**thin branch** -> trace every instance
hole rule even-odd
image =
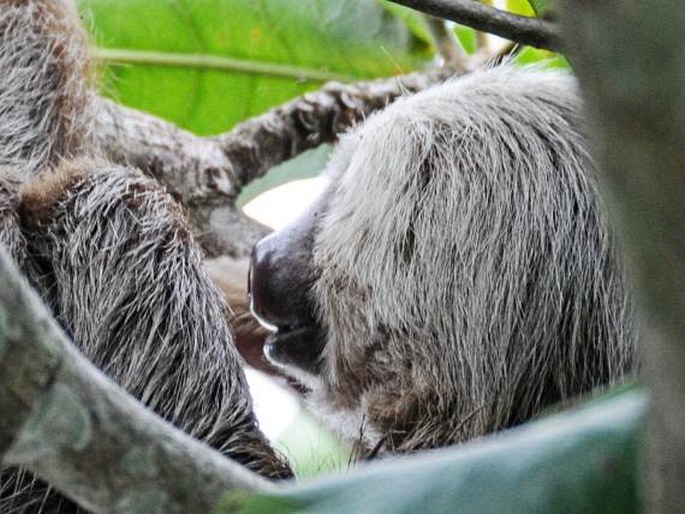
[[[402,95],[419,91],[443,81],[456,73],[448,69],[434,69],[403,76],[350,84],[328,83],[319,91],[308,93],[265,114],[242,123],[228,133],[214,138],[232,163],[238,189],[264,174],[271,168],[323,143],[334,142],[340,134],[367,117],[373,112],[383,108]]]
[[[562,47],[560,31],[556,24],[537,18],[521,16],[488,6],[472,0],[390,0],[393,2],[438,17],[446,19],[523,44],[555,51],[559,51]]]
[[[94,132],[99,144],[109,158],[116,162],[137,167],[149,175],[159,180],[184,204],[191,205],[204,199],[220,197],[231,201],[239,194],[235,188],[233,166],[218,144],[212,139],[199,137],[157,117],[126,107],[103,98],[98,98],[98,115]]]
[[[211,512],[226,493],[235,490],[275,491],[274,486],[160,419],[113,383],[77,352],[34,292],[21,276],[4,249],[0,247],[0,352],[0,460],[3,466],[23,466],[51,484],[85,508],[96,513],[144,514],[149,512],[198,513]]]
[[[442,58],[446,67],[454,69],[463,72],[469,69],[469,57],[462,47],[453,31],[448,28],[445,20],[431,16],[426,15],[425,19],[438,52]]]
[[[475,39],[476,49],[477,53],[485,54],[489,54],[491,51],[489,34],[483,31],[475,30]],[[478,2],[478,1],[492,8],[493,4],[493,0],[472,0]]]
[[[487,54],[491,52],[491,46],[489,37],[488,33],[482,31],[476,30],[475,33],[475,40],[477,52]]]
[[[177,66],[227,71],[237,71],[243,73],[323,82],[332,80],[345,81],[352,80],[350,76],[309,68],[279,63],[259,62],[250,60],[199,54],[147,51],[111,48],[95,48],[93,52],[95,58],[101,61],[123,64],[143,64],[157,66]]]
[[[274,166],[323,143],[335,141],[338,135],[376,110],[381,109],[403,94],[419,91],[444,80],[455,73],[451,69],[434,69],[404,76],[345,85],[337,82],[328,83],[321,90],[306,94],[273,110],[238,125],[232,131],[213,137],[203,138],[185,131],[166,121],[104,99],[99,100],[97,124],[94,132],[103,151],[112,161],[134,165],[161,182],[187,207],[200,241],[210,256],[227,255],[242,257],[249,255],[252,245],[269,230],[246,217],[234,204],[243,186],[263,175]]]

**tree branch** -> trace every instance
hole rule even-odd
[[[248,219],[234,205],[241,188],[276,165],[323,143],[335,141],[338,135],[373,112],[384,107],[403,94],[416,92],[443,81],[455,72],[448,69],[434,69],[404,76],[345,85],[337,82],[328,83],[321,90],[306,94],[262,115],[242,123],[229,132],[213,137],[199,137],[153,116],[101,99],[94,133],[105,154],[115,162],[134,165],[160,181],[187,207],[201,243],[210,256],[225,254],[237,257],[247,256],[255,242],[268,232],[266,228]]]
[[[265,174],[270,168],[322,143],[334,142],[339,135],[375,111],[383,108],[404,94],[417,92],[443,81],[454,74],[453,70],[441,68],[402,76],[348,84],[330,82],[318,91],[306,94],[275,109],[238,125],[228,133],[214,138],[233,165],[238,188]]]
[[[0,456],[3,466],[23,466],[50,483],[85,508],[97,513],[211,513],[224,494],[235,489],[274,491],[274,486],[158,418],[113,383],[77,352],[11,261],[4,248],[0,248],[0,352]]]
[[[232,201],[237,197],[233,167],[230,160],[213,139],[199,137],[157,117],[121,105],[100,97],[94,134],[98,142],[109,158],[115,162],[134,166],[161,182],[184,204],[190,205],[208,198],[222,198]]]
[[[485,5],[473,0],[390,0],[393,2],[438,17],[450,20],[473,28],[477,30],[495,34],[504,38],[523,44],[555,51],[561,50],[562,44],[559,28],[554,23],[537,18],[517,15]]]
[[[642,314],[644,373],[651,392],[649,431],[646,448],[644,492],[646,512],[683,512],[685,508],[685,408],[685,173],[685,72],[683,28],[685,24],[685,11],[681,0],[665,0],[653,3],[640,0],[566,1],[560,3],[569,52],[579,76],[593,127],[593,139],[601,160],[605,188],[637,291]]]
[[[454,32],[446,26],[447,22],[443,19],[428,15],[425,18],[428,28],[437,50],[447,67],[464,72],[469,69],[469,57],[462,47]]]

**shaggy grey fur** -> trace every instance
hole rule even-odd
[[[19,190],[21,185],[21,177],[9,167],[4,167],[0,166],[0,244],[4,245],[8,250],[10,255],[20,267],[25,267],[26,242],[19,226],[18,221]]]
[[[26,174],[34,173],[56,163],[62,158],[73,156],[89,146],[88,136],[91,126],[93,93],[89,86],[90,62],[83,32],[78,22],[78,16],[72,3],[67,0],[55,0],[50,2],[2,0],[0,6],[0,115],[2,122],[0,134],[0,166],[12,167]]]
[[[405,451],[454,443],[522,422],[545,407],[621,379],[632,369],[635,349],[632,303],[627,293],[613,235],[597,190],[595,166],[588,154],[581,107],[573,79],[563,73],[504,66],[477,72],[396,102],[343,139],[327,170],[331,181],[328,203],[314,230],[313,261],[320,275],[311,291],[320,323],[327,333],[320,374],[313,376],[291,367],[289,371],[312,387],[311,402],[334,427],[371,448],[381,444],[388,451]]]
[[[257,426],[245,380],[226,319],[226,305],[204,269],[201,255],[179,207],[163,190],[137,170],[114,166],[97,158],[98,150],[88,143],[93,112],[88,77],[87,48],[70,1],[0,0],[0,237],[77,346],[107,374],[161,416],[249,468],[270,477],[290,477],[288,466],[274,453]],[[76,506],[22,471],[4,470],[0,476],[0,513],[79,512]]]

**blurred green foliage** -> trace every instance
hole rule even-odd
[[[160,116],[200,135],[218,133],[308,91],[318,89],[328,79],[358,80],[410,72],[428,65],[435,60],[434,50],[424,17],[416,12],[383,0],[78,0],[79,9],[92,33],[104,63],[101,69],[104,93],[124,104]],[[324,148],[284,164],[246,188],[240,200],[243,204],[263,191],[292,180],[315,176],[325,164],[330,148]],[[528,63],[546,60],[555,65],[565,64],[547,52],[525,48],[514,62]],[[455,26],[456,35],[468,53],[476,52],[475,32],[468,27]],[[529,15],[533,12],[527,0],[508,0],[507,7],[517,13]]]
[[[534,10],[537,15],[540,16],[544,14],[548,10],[553,9],[553,0],[528,0],[530,4]]]
[[[349,513],[410,514],[421,512],[436,514],[573,514],[582,513],[627,514],[638,512],[637,473],[639,458],[638,438],[644,427],[646,404],[645,394],[636,388],[611,394],[573,411],[565,411],[462,447],[443,449],[411,457],[373,463],[349,473],[284,487],[280,493],[267,495],[229,494],[219,512],[239,512],[249,514],[322,513],[335,514]]]
[[[326,428],[322,427],[319,421],[310,413],[302,411],[281,435],[274,446],[289,460],[299,479],[308,478],[319,475],[343,472],[349,470],[353,463],[351,447],[340,441],[336,435]]]

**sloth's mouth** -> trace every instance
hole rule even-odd
[[[307,325],[277,327],[276,332],[266,338],[264,344],[264,354],[268,360],[279,366],[294,367],[311,374],[315,375],[319,374],[321,361],[322,348],[324,339],[322,331],[316,323],[306,324]]]
[[[284,324],[276,324],[266,317],[266,313],[256,305],[254,295],[249,294],[250,310],[255,318],[261,325],[272,333],[263,340],[263,354],[268,361],[285,371],[294,368],[313,375],[319,375],[322,351],[325,339],[324,331],[317,323],[309,319],[285,324],[282,318],[276,321]]]

